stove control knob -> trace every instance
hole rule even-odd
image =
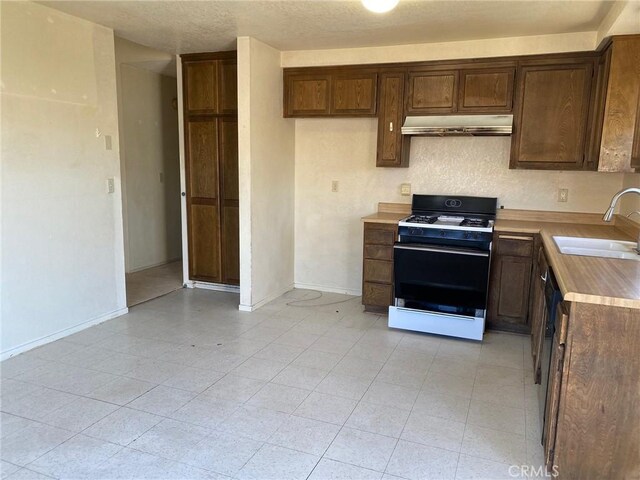
[[[447,236],[446,235],[446,231],[445,230],[441,230],[440,232],[440,236],[443,237]]]
[[[464,235],[463,235],[465,239],[467,239],[471,238],[472,235],[471,232],[464,232]]]

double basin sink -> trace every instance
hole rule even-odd
[[[598,239],[577,237],[561,236],[552,236],[555,242],[562,254],[585,256],[620,259],[640,261],[640,254],[638,251],[638,243],[634,242],[604,239]]]

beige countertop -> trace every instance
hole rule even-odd
[[[613,239],[629,241],[637,241],[628,229],[617,228],[612,224],[603,224],[599,225],[580,223],[583,217],[576,213],[575,224],[569,221],[557,222],[548,222],[536,220],[497,219],[495,226],[495,232],[506,232],[540,234],[549,263],[552,267],[565,301],[599,304],[629,308],[640,309],[640,262],[628,260],[580,256],[561,254],[553,239],[554,235]],[[364,222],[382,223],[391,224],[396,223],[408,213],[379,212],[362,218]]]

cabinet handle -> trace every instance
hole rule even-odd
[[[393,122],[390,122],[389,125],[389,131],[392,132],[393,132]]]
[[[544,275],[540,275],[541,280],[546,283],[548,276],[548,270],[545,270]]]
[[[520,240],[523,241],[533,241],[532,237],[519,236],[513,235],[498,235],[498,238],[501,239]]]

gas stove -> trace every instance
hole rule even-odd
[[[394,246],[394,303],[389,309],[389,327],[481,340],[483,335],[486,313],[489,271],[491,256],[493,229],[496,216],[497,198],[450,196],[414,195],[412,201],[412,214],[399,222],[398,239]]]

